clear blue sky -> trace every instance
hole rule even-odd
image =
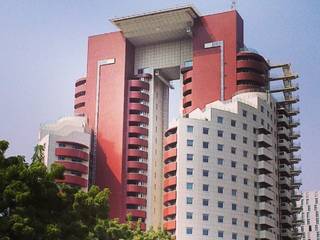
[[[108,20],[114,17],[119,17],[142,12],[167,8],[189,3],[193,3],[203,15],[230,9],[231,0],[201,0],[191,2],[174,0],[120,0],[116,1],[104,0],[49,0],[0,0],[0,101],[0,137],[9,140],[11,144],[10,154],[24,154],[29,160],[36,142],[40,123],[51,122],[62,116],[72,114],[73,108],[74,80],[85,75],[86,67],[87,36],[116,30]],[[303,1],[299,0],[238,0],[237,8],[245,23],[245,41],[247,46],[257,49],[267,58],[276,63],[291,62],[294,70],[300,74],[300,96],[302,144],[304,190],[320,189],[319,175],[320,171],[320,158],[317,152],[320,148],[320,112],[320,80],[319,76],[320,62],[320,0]]]

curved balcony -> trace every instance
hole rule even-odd
[[[137,91],[130,91],[129,96],[130,99],[134,99],[147,101],[148,103],[149,99],[149,95],[148,94]]]
[[[135,180],[145,182],[147,182],[147,176],[143,174],[137,173],[128,173],[127,178],[129,180]]]
[[[67,175],[65,173],[64,178],[65,179],[57,179],[56,182],[61,183],[69,184],[74,185],[85,188],[86,187],[88,186],[88,182],[87,179],[83,178],[79,176]]]
[[[140,162],[136,161],[128,161],[127,163],[127,167],[129,168],[136,169],[147,170],[148,166],[147,163]]]
[[[148,152],[142,150],[136,149],[128,149],[128,156],[131,157],[137,157],[147,159],[148,157]]]
[[[174,177],[171,177],[164,179],[163,186],[164,186],[164,190],[166,191],[169,189],[167,188],[175,187],[177,183],[177,179],[175,175]]]
[[[173,134],[176,134],[177,132],[177,127],[176,126],[168,129],[167,129],[165,133],[165,137],[167,137]]]
[[[126,202],[126,203],[131,205],[146,206],[147,204],[147,200],[145,198],[133,197],[127,197]]]
[[[164,139],[164,145],[165,147],[172,144],[177,143],[177,134],[175,134],[177,133],[173,134],[169,136]]]
[[[127,209],[127,213],[133,217],[140,218],[141,218],[145,219],[146,217],[146,211],[142,210],[132,209]]]
[[[145,194],[147,193],[147,188],[145,186],[141,186],[133,184],[128,184],[127,187],[127,192],[131,192]]]
[[[149,113],[149,107],[143,104],[139,103],[129,103],[129,110],[133,110],[142,112]]]
[[[85,106],[85,102],[81,101],[81,103],[79,99],[79,103],[77,99],[75,100],[74,109],[77,110],[80,108],[86,107]]]
[[[177,192],[175,191],[171,191],[173,192],[165,192],[163,196],[163,202],[165,206],[170,203],[176,201],[177,196]]]
[[[130,114],[129,117],[129,122],[136,123],[143,123],[148,124],[149,122],[149,121],[148,117],[142,115],[136,114]]]
[[[175,205],[173,206],[165,207],[163,210],[163,214],[164,218],[173,217],[176,215],[176,207]]]
[[[173,162],[166,164],[164,167],[164,172],[165,176],[170,173],[175,172],[176,172],[177,168],[177,162]]]
[[[65,160],[59,160],[54,162],[62,165],[63,165],[66,170],[73,170],[78,171],[84,174],[87,174],[88,172],[88,166],[84,165],[80,163],[64,161]]]
[[[183,96],[186,96],[191,94],[192,92],[192,82],[191,82],[189,83],[188,83],[184,85],[183,86]]]
[[[77,149],[65,148],[56,148],[55,151],[55,155],[58,156],[73,157],[81,159],[87,161],[89,160],[89,154],[83,151]]]
[[[237,82],[241,84],[241,81],[252,82],[252,84],[254,84],[260,86],[264,86],[266,84],[266,80],[264,76],[260,74],[253,72],[237,72]]]
[[[183,74],[183,85],[187,84],[188,83],[192,82],[193,71],[191,70],[186,72]]]
[[[129,131],[127,132],[132,133],[134,133],[143,135],[148,136],[148,129],[143,127],[135,126],[129,126]]]
[[[128,142],[129,145],[134,145],[143,146],[147,147],[148,145],[148,141],[144,139],[132,137],[129,137]]]
[[[78,98],[86,95],[86,91],[84,90],[80,90],[82,91],[77,91],[74,96],[76,98]]]
[[[77,88],[78,87],[86,84],[86,79],[84,76],[83,78],[79,78],[75,83],[75,87]]]
[[[165,221],[163,225],[163,228],[168,231],[172,231],[176,229],[176,220],[172,220],[168,221]]]
[[[164,152],[164,162],[166,162],[171,159],[174,158],[178,157],[177,156],[177,149],[175,148],[171,148],[173,149],[170,149]]]
[[[132,87],[140,89],[147,90],[148,92],[149,88],[149,83],[144,81],[133,79],[134,80],[129,80],[129,86]]]
[[[183,107],[186,108],[192,105],[192,96],[190,95],[186,95],[188,96],[183,97]]]
[[[239,60],[237,60],[237,68],[254,69],[258,71],[262,74],[265,73],[268,68],[266,64],[262,62],[252,59],[246,59],[248,60],[241,59]]]

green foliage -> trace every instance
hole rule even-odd
[[[55,183],[55,179],[62,179],[64,168],[60,165],[52,164],[49,171],[43,163],[44,155],[44,148],[41,146],[37,146],[30,165],[26,163],[23,156],[5,157],[5,153],[8,148],[9,143],[5,141],[0,141],[0,240],[74,240],[168,240],[172,238],[166,233],[160,230],[157,231],[151,230],[144,232],[140,230],[139,223],[134,226],[130,219],[125,224],[121,224],[115,219],[108,219],[109,206],[108,201],[111,192],[107,189],[100,191],[99,187],[93,186],[87,192],[65,185],[59,185]]]

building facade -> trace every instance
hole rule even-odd
[[[56,181],[81,188],[86,191],[88,187],[89,165],[91,140],[91,135],[86,125],[86,117],[65,117],[52,124],[45,124],[40,128],[39,137],[39,144],[44,146],[44,162],[48,167],[53,163],[64,165],[65,170],[64,175],[64,179]]]
[[[302,209],[302,211],[299,216],[299,220],[302,224],[299,232],[302,236],[302,240],[319,240],[320,238],[319,216],[319,208],[320,210],[319,202],[320,192],[318,191],[307,191],[309,192],[304,192],[301,201],[298,202],[297,207],[297,208]]]
[[[90,142],[80,142],[89,162],[88,184],[110,189],[110,216],[124,221],[129,213],[134,221],[141,219],[143,229],[162,227],[173,234],[178,239],[241,239],[286,240],[299,238],[297,229],[300,223],[296,215],[300,212],[295,203],[302,197],[298,190],[301,184],[296,178],[300,173],[300,169],[294,166],[301,161],[296,153],[300,148],[297,140],[301,134],[294,129],[300,125],[296,117],[299,111],[294,105],[300,100],[294,92],[300,87],[293,81],[299,76],[292,73],[289,64],[273,65],[257,52],[244,46],[243,21],[237,11],[232,11],[202,16],[191,6],[176,8],[110,20],[118,27],[119,31],[89,37],[88,46],[87,75],[75,82],[74,114],[86,120],[91,138]],[[178,119],[169,126],[170,91],[173,87],[172,81],[180,81]]]

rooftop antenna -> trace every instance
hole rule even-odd
[[[232,0],[231,9],[232,10],[236,10],[236,6],[237,2],[236,0]]]

